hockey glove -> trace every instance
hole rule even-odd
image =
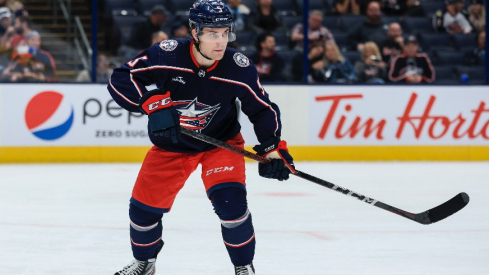
[[[288,152],[287,145],[285,141],[281,141],[277,139],[258,145],[254,146],[253,149],[260,155],[265,157],[270,160],[270,162],[264,163],[259,163],[259,175],[266,178],[278,179],[279,181],[288,180],[290,172],[295,173],[295,167],[293,163],[293,159]]]
[[[149,125],[150,131],[157,136],[171,137],[173,143],[177,143],[180,135],[180,120],[179,113],[173,105],[173,101],[170,97],[170,91],[163,95],[157,90],[153,90],[144,95],[140,100],[139,107],[143,113],[148,114]]]

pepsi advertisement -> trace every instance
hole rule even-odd
[[[1,102],[1,134],[0,145],[5,146],[103,146],[142,146],[151,145],[147,136],[147,118],[141,114],[130,113],[118,106],[116,102],[112,99],[103,85],[17,85],[2,85]]]

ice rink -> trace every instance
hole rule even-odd
[[[429,225],[422,225],[369,205],[326,188],[296,177],[286,182],[281,182],[263,179],[257,175],[257,163],[247,163],[247,177],[249,205],[256,231],[257,247],[254,263],[258,275],[282,274],[415,275],[484,275],[489,273],[489,162],[320,162],[314,163],[298,162],[297,169],[324,179],[410,212],[422,212],[442,203],[463,191],[470,195],[471,200],[466,208],[445,220]],[[0,235],[0,274],[113,274],[132,259],[129,240],[128,201],[140,164],[63,164],[57,165],[0,165],[1,208]],[[189,180],[177,198],[172,211],[163,217],[165,245],[156,264],[156,274],[234,274],[220,235],[220,224],[205,193],[200,177],[200,168]]]

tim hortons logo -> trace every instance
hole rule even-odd
[[[417,93],[412,93],[410,98],[401,116],[397,117],[398,123],[396,133],[396,138],[399,139],[408,134],[406,132],[413,133],[415,138],[419,139],[423,134],[427,135],[430,139],[439,139],[445,137],[450,137],[454,139],[466,138],[471,139],[481,138],[489,141],[489,118],[483,119],[481,116],[489,114],[489,109],[484,101],[480,102],[478,107],[471,110],[472,115],[464,117],[461,112],[455,117],[451,117],[443,115],[434,115],[432,110],[438,97],[431,95],[421,114],[413,114],[413,110],[418,97]],[[347,137],[354,138],[360,136],[366,139],[372,137],[378,140],[384,140],[384,130],[387,123],[387,119],[379,119],[375,120],[371,117],[364,117],[358,116],[352,117],[347,114],[353,109],[352,105],[348,100],[363,99],[363,94],[351,94],[349,95],[324,96],[316,97],[317,102],[325,101],[333,102],[319,133],[319,138],[324,139],[331,128],[334,132],[334,138],[339,139]],[[349,103],[345,105],[345,111],[341,115],[338,107],[340,103],[345,103],[346,100]],[[340,116],[337,123],[333,123],[333,118]]]

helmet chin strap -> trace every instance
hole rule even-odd
[[[210,60],[214,60],[210,58],[201,52],[200,48],[200,44],[197,38],[197,40],[194,39],[194,44],[196,47],[196,48],[200,55],[204,57],[205,59]]]

